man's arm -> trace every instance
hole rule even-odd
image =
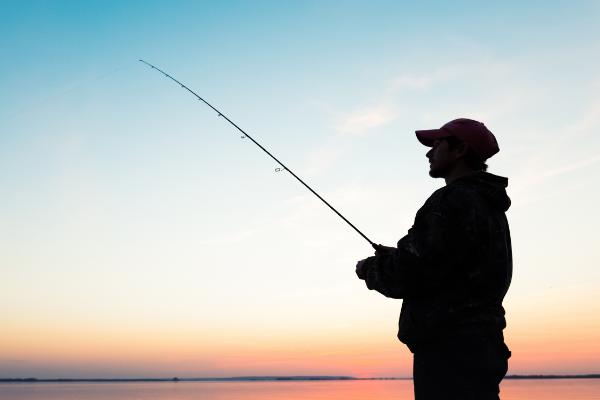
[[[397,248],[386,248],[382,251],[378,251],[374,257],[368,257],[362,267],[362,277],[365,281],[369,289],[376,290],[388,297],[401,298],[425,295],[437,290],[446,283],[453,268],[455,258],[453,254],[455,247],[456,234],[450,218],[451,211],[446,202],[437,199],[433,201],[428,201],[418,213],[413,226],[406,235],[398,243]]]

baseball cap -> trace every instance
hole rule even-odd
[[[453,136],[468,144],[483,160],[490,158],[499,151],[498,144],[495,137],[489,129],[482,123],[475,120],[464,118],[457,118],[445,124],[440,129],[420,130],[415,131],[418,140],[425,146],[432,147],[435,140],[445,137]]]

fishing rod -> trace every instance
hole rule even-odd
[[[308,189],[340,217],[368,242],[376,250],[382,246],[373,242],[347,219],[324,199],[307,184],[292,171],[287,167],[267,150],[253,138],[236,124],[220,111],[184,84],[175,78],[159,68],[141,59],[139,61],[156,70],[179,85],[208,106],[218,114],[218,116],[223,118],[241,132],[244,136],[248,138],[282,167],[282,169],[287,171],[303,185]]]

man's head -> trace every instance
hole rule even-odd
[[[486,170],[487,166],[484,161],[499,151],[497,142],[493,134],[480,122],[473,120],[461,118],[449,122],[439,129],[425,130],[416,131],[417,137],[421,143],[431,148],[426,155],[430,162],[430,176],[448,178],[453,175]]]

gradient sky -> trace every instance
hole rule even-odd
[[[367,290],[354,274],[355,262],[372,254],[371,246],[289,175],[275,172],[277,165],[206,106],[137,60],[142,57],[173,74],[222,110],[299,174],[374,241],[392,246],[407,232],[419,207],[444,181],[429,179],[425,148],[416,141],[413,130],[438,127],[457,116],[482,120],[496,134],[502,151],[489,161],[490,172],[510,178],[508,191],[514,203],[508,213],[513,238],[514,278],[505,302],[508,324],[504,337],[513,353],[509,373],[600,373],[600,249],[598,238],[600,191],[600,1],[473,2],[321,1],[286,2],[8,1],[0,2],[0,222],[0,377],[42,377],[222,376],[278,374],[346,374],[360,376],[411,376],[411,352],[395,338],[400,302]]]

